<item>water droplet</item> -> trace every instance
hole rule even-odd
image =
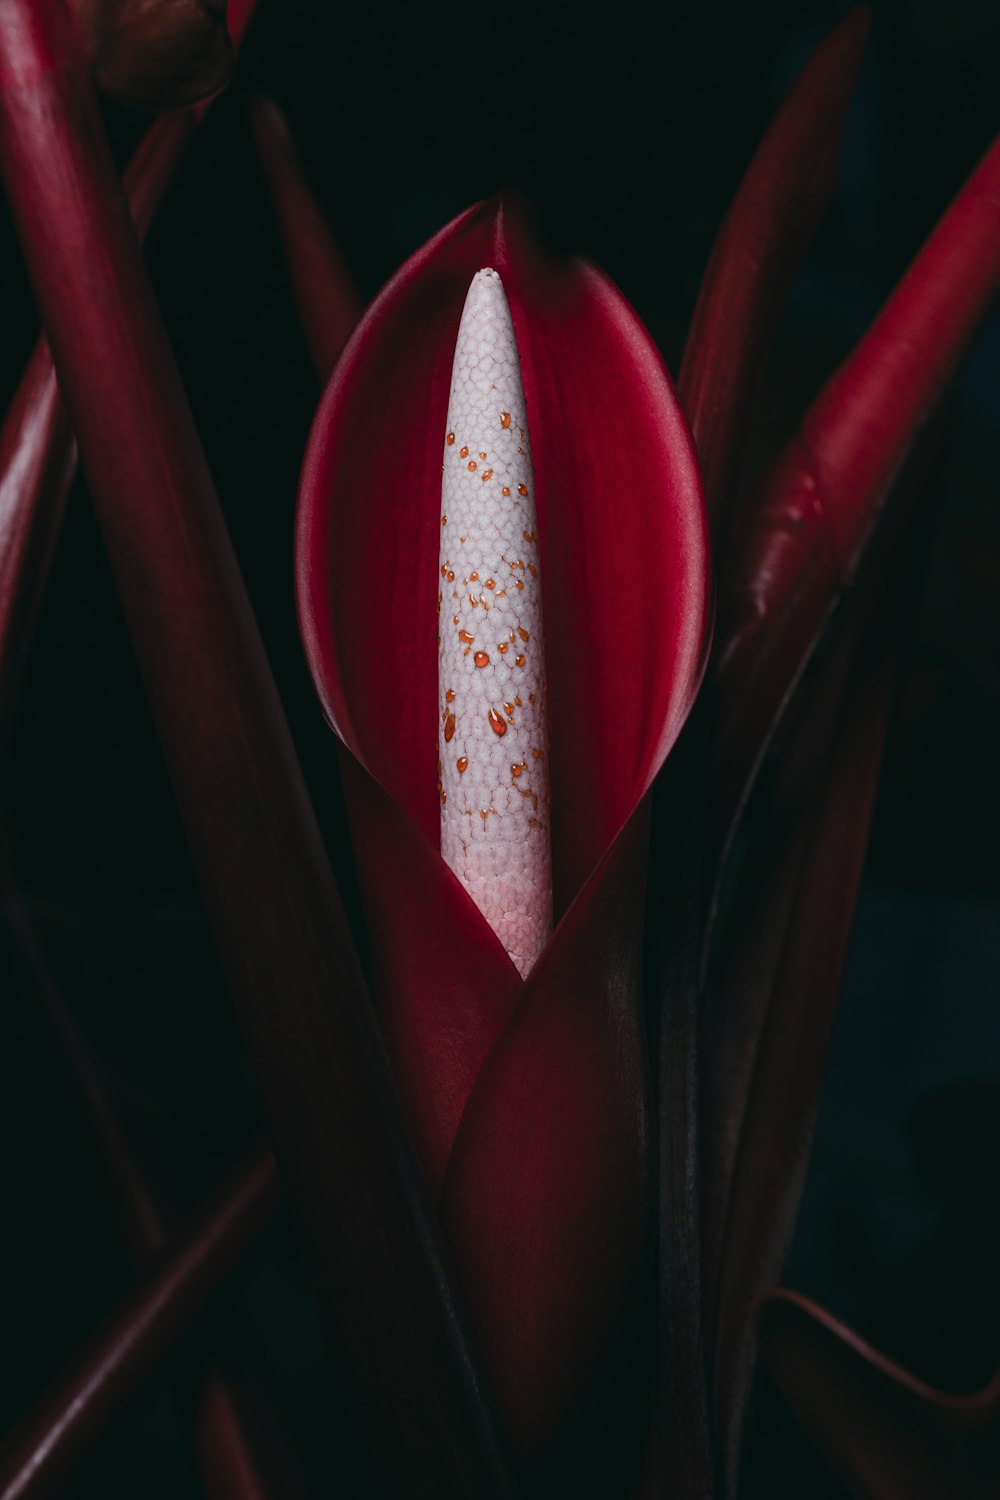
[[[500,420],[500,424],[503,429],[509,429],[511,421],[511,415],[508,411],[501,412]]]
[[[475,636],[463,629],[458,631],[458,639],[464,643],[471,644],[474,642]]]
[[[482,651],[477,651],[474,656],[474,662],[477,668],[485,668],[489,663],[490,658],[486,652]]]
[[[446,743],[449,743],[454,736],[456,725],[455,715],[452,713],[448,713],[445,719],[444,726],[444,738]]]
[[[446,574],[447,581],[453,582],[455,577],[454,571],[448,570]]]
[[[455,439],[455,432],[449,432],[446,438],[446,443],[450,446],[454,445]]]
[[[510,487],[504,486],[502,489],[502,495],[506,497],[510,496],[511,492]]]
[[[467,756],[460,756],[456,762],[456,767],[459,773],[462,774],[467,770],[469,762]]]
[[[460,450],[460,456],[464,458],[468,456],[469,450],[467,446],[463,446]]]
[[[441,523],[444,527],[447,523],[447,516],[443,514],[441,518]]]
[[[487,457],[487,452],[480,452],[478,457],[484,461]]]
[[[467,467],[470,472],[476,471],[477,467],[477,461],[473,459],[469,461]]]
[[[528,492],[527,487],[522,483],[518,485],[518,491],[521,496],[527,496]]]
[[[509,648],[509,644],[506,642],[499,642],[498,645],[498,649],[501,654],[506,654]]]
[[[483,482],[486,482],[490,480],[493,472],[491,468],[486,468],[483,472],[481,477]]]
[[[524,769],[526,768],[524,764],[512,764],[510,768],[512,776],[516,778],[520,777]]]
[[[454,701],[456,696],[455,691],[451,689],[448,689],[445,694],[446,702],[450,703]]]
[[[505,735],[507,731],[507,724],[494,708],[490,708],[488,712],[488,721],[492,730],[497,736],[501,737]]]
[[[505,702],[503,705],[504,711],[509,718],[514,716],[514,703]]]
[[[530,638],[530,634],[528,630],[519,626],[517,628],[517,632],[523,642],[527,643]]]
[[[490,578],[484,581],[484,587],[487,589],[495,589],[496,586],[494,578]]]
[[[467,581],[478,581],[479,575],[477,571],[471,572]]]
[[[516,658],[516,665],[519,667],[524,667],[527,658],[523,655],[517,655]]]

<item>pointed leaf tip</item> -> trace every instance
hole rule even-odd
[[[773,466],[735,529],[720,607],[718,654],[720,795],[720,824],[730,820],[790,691],[817,640],[836,598],[854,576],[887,492],[996,295],[1000,281],[1000,140],[996,141],[954,201],[866,335],[809,408],[800,429]]]
[[[870,26],[870,9],[861,5],[847,15],[817,49],[757,148],[714,244],[691,323],[678,384],[702,464],[706,498],[716,537],[723,538],[734,499],[739,457],[755,384],[777,319],[807,248],[835,193],[840,142]]]

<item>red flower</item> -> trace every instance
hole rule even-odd
[[[376,994],[396,1073],[502,1406],[522,1443],[541,1438],[576,1399],[625,1309],[647,1233],[647,1079],[641,1011],[640,944],[645,883],[646,793],[680,731],[699,685],[709,633],[708,551],[700,485],[688,430],[658,352],[622,296],[593,265],[546,257],[519,201],[506,197],[463,214],[406,264],[370,309],[336,369],[316,420],[302,479],[298,533],[298,602],[309,661],[327,716],[343,742],[345,781],[374,957]],[[550,702],[555,932],[524,984],[487,922],[439,856],[436,748],[435,578],[439,540],[440,461],[456,332],[471,278],[487,264],[500,272],[510,305],[521,358],[535,465]]]

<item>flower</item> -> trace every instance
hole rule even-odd
[[[553,1429],[587,1385],[635,1287],[647,1232],[647,1086],[639,960],[645,868],[646,794],[679,732],[699,686],[709,634],[708,548],[699,480],[687,428],[658,352],[622,296],[592,264],[552,260],[538,244],[521,201],[508,195],[461,215],[407,263],[370,308],[333,375],[314,425],[301,481],[296,580],[304,642],[320,698],[343,747],[344,779],[374,958],[376,999],[403,1099],[442,1215],[501,1407],[522,1445],[531,1447]],[[554,934],[525,982],[440,853],[436,761],[435,585],[440,531],[441,456],[456,332],[470,281],[485,265],[497,269],[507,294],[520,354],[535,472],[550,704]]]
[[[620,298],[591,266],[550,261],[534,242],[521,205],[511,200],[466,214],[416,257],[377,302],[328,393],[307,469],[301,556],[304,622],[321,691],[340,734],[387,1036],[509,1427],[524,1450],[546,1441],[574,1408],[577,1432],[608,1411],[585,1399],[602,1364],[604,1394],[622,1374],[610,1338],[645,1289],[648,1089],[639,962],[648,787],[692,704],[707,632],[706,548],[691,443],[654,350]],[[724,1464],[733,1492],[752,1359],[754,1296],[777,1272],[794,1216],[884,740],[893,638],[892,525],[865,549],[884,492],[997,285],[997,148],[993,148],[866,339],[813,405],[783,459],[741,505],[722,563],[723,611],[707,704],[677,766],[684,809],[667,855],[670,986],[659,1015],[659,1377],[643,1492],[707,1493]],[[405,1487],[437,1494],[506,1492],[501,1456],[397,1112],[359,967],[185,403],[158,324],[89,95],[58,0],[8,0],[14,24],[0,33],[0,152],[16,219],[234,993],[259,1076],[286,1185],[371,1447]],[[503,271],[523,352],[541,501],[538,529],[556,640],[557,929],[525,983],[435,850],[430,566],[436,554],[442,398],[468,278],[486,265]],[[685,363],[693,429],[704,452],[719,543],[734,486],[739,430],[772,317],[823,202],[863,18],[854,15],[819,52],[757,156],[712,257]],[[995,1387],[962,1409],[860,1350],[854,1337],[786,1298],[763,1316],[765,1352],[823,1442],[865,1474],[902,1432],[940,1414],[995,1424]],[[71,443],[42,348],[0,443],[7,500],[41,541],[55,528]],[[24,1460],[57,1471],[80,1428],[108,1416],[132,1380],[102,1387],[88,1375],[54,1398]],[[310,330],[316,358],[334,359],[346,306],[315,213],[283,223],[302,303],[333,285],[338,303]],[[705,894],[727,863],[712,846],[703,883],[692,837],[705,803],[728,834],[780,716],[786,723],[743,836],[723,924]],[[167,1276],[120,1323],[148,1372],[158,1356],[148,1297],[173,1324],[189,1305],[183,1281]],[[11,528],[4,579],[19,606],[33,549]],[[267,1163],[237,1200],[264,1214],[274,1186]],[[614,1493],[629,1493],[636,1443],[613,1449]],[[230,1194],[208,1225],[207,1258],[233,1215]],[[851,1395],[860,1378],[867,1392],[861,1445]],[[159,132],[152,162],[161,174],[175,147]],[[104,1347],[77,1371],[109,1370]],[[270,171],[289,185],[280,150]],[[716,959],[703,994],[701,959]]]

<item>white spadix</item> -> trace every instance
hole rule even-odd
[[[439,746],[442,854],[501,940],[522,976],[528,973],[551,931],[552,897],[546,692],[534,483],[524,395],[512,320],[500,277],[490,268],[474,276],[465,304],[456,345],[443,462],[439,588]]]

